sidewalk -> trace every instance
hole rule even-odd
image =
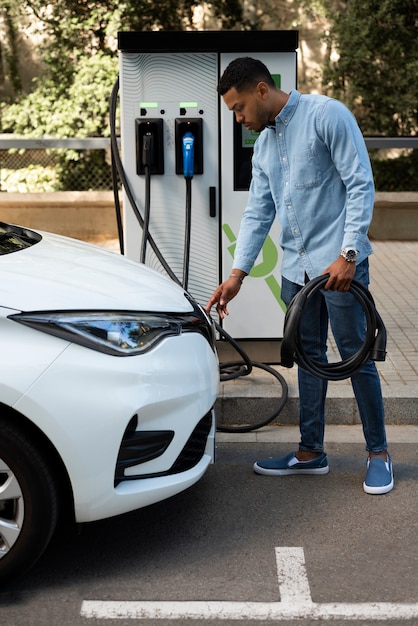
[[[418,425],[418,273],[416,269],[418,254],[418,242],[382,241],[373,241],[374,254],[370,258],[370,289],[387,331],[387,356],[385,362],[378,362],[377,366],[380,373],[386,413],[386,423],[394,425],[403,424]],[[280,384],[271,375],[255,368],[249,376],[222,383],[217,414],[221,424],[252,424],[271,414],[281,392]],[[360,423],[350,381],[329,382],[327,398],[327,424],[351,425]],[[297,366],[291,369],[275,367],[285,379],[288,386],[289,396],[285,408],[271,424],[298,424]]]

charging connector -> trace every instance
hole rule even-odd
[[[185,241],[184,250],[183,273],[183,287],[187,290],[188,286],[188,282],[190,255],[191,217],[191,206],[192,184],[192,180],[194,172],[194,150],[195,138],[193,134],[188,131],[183,135],[182,140],[183,168],[183,173],[186,183],[186,204],[185,227]]]
[[[152,168],[154,161],[155,156],[154,145],[154,134],[149,131],[144,134],[142,144],[142,162],[144,169],[148,167]]]
[[[145,175],[147,171],[149,167],[149,173],[153,175],[160,175],[164,174],[164,154],[163,131],[163,120],[160,118],[139,118],[135,120],[136,146],[137,175]]]
[[[183,149],[183,173],[185,178],[192,178],[194,174],[194,148],[195,138],[191,132],[188,132],[183,135],[182,143]]]
[[[193,174],[198,175],[203,174],[203,122],[202,118],[175,118],[175,155],[176,159],[175,168],[176,174],[186,176],[184,172],[184,151],[183,138],[190,133],[194,138],[193,149]]]

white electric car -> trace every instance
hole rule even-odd
[[[87,522],[121,514],[173,496],[198,481],[213,460],[215,432],[214,407],[219,385],[219,367],[215,348],[213,324],[203,310],[180,286],[159,273],[105,249],[60,236],[0,223],[0,580],[6,580],[30,567],[45,550],[61,512],[70,510],[76,522]]]

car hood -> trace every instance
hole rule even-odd
[[[78,309],[127,310],[183,312],[192,310],[192,306],[184,296],[184,290],[167,277],[139,263],[100,247],[58,235],[38,231],[42,236],[42,240],[26,249],[0,256],[0,305],[21,311],[60,310]]]

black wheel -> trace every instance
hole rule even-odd
[[[57,522],[57,493],[51,473],[44,459],[26,434],[14,428],[12,423],[0,418],[0,582],[6,582],[16,575],[21,574],[34,564],[41,555],[48,544]]]

